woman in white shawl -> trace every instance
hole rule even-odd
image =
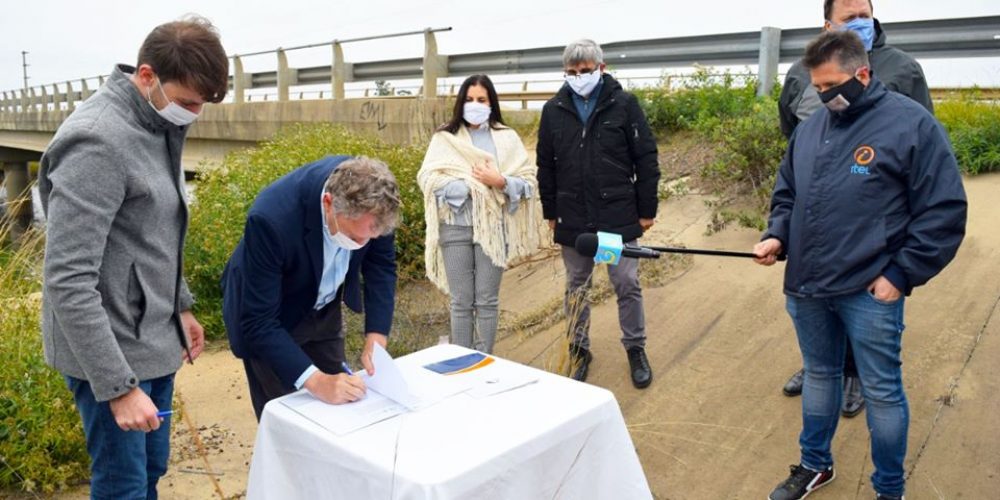
[[[503,123],[496,91],[490,79],[484,75],[473,75],[464,81],[459,90],[451,120],[439,128],[432,139],[417,179],[425,197],[426,243],[425,256],[427,276],[437,287],[451,296],[451,339],[453,343],[488,353],[492,352],[498,324],[499,291],[502,272],[509,264],[532,254],[539,246],[540,230],[537,194],[536,167],[530,160],[519,135]]]

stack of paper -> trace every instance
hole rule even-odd
[[[418,367],[397,364],[384,348],[376,344],[373,354],[374,376],[368,376],[366,372],[360,375],[368,389],[365,397],[359,401],[340,405],[331,405],[323,402],[304,390],[283,399],[282,403],[306,418],[338,435],[344,435],[408,411],[426,408],[448,397],[469,389],[474,381],[447,379]]]

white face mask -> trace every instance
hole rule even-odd
[[[594,71],[588,74],[576,75],[566,75],[565,79],[574,92],[584,98],[589,97],[600,81],[602,74],[599,68],[594,70]]]
[[[163,98],[169,103],[162,109],[157,109],[151,99],[151,89],[147,89],[147,100],[152,108],[163,118],[173,124],[179,126],[185,126],[191,124],[198,118],[199,114],[188,110],[170,100],[166,95],[158,78],[157,79],[157,85]]]
[[[335,213],[334,216],[334,222],[336,226],[336,232],[332,233],[331,237],[334,244],[346,250],[351,251],[357,250],[363,247],[368,242],[362,243],[358,243],[343,233],[339,231],[339,224],[337,221]]]
[[[471,101],[465,103],[464,106],[463,117],[465,121],[474,126],[478,126],[488,121],[490,117],[492,110],[490,106],[480,103]]]

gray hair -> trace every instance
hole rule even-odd
[[[595,41],[588,39],[580,39],[570,43],[565,49],[563,55],[563,62],[564,68],[575,66],[581,63],[592,62],[599,65],[604,62],[602,49]]]
[[[331,172],[324,186],[324,191],[331,195],[334,209],[338,214],[354,219],[367,214],[373,215],[379,234],[385,235],[393,231],[399,223],[400,195],[396,179],[386,164],[382,161],[362,156],[343,161],[338,167]]]

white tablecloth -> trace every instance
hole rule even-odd
[[[372,499],[648,499],[652,496],[616,400],[610,391],[497,358],[494,368],[537,378],[539,382],[477,400],[467,394],[455,395],[429,408],[407,413],[341,437],[315,424],[276,400],[266,405],[257,433],[248,486],[248,499],[318,499],[323,498]],[[472,352],[459,346],[440,345],[398,359],[399,363],[423,365]]]

